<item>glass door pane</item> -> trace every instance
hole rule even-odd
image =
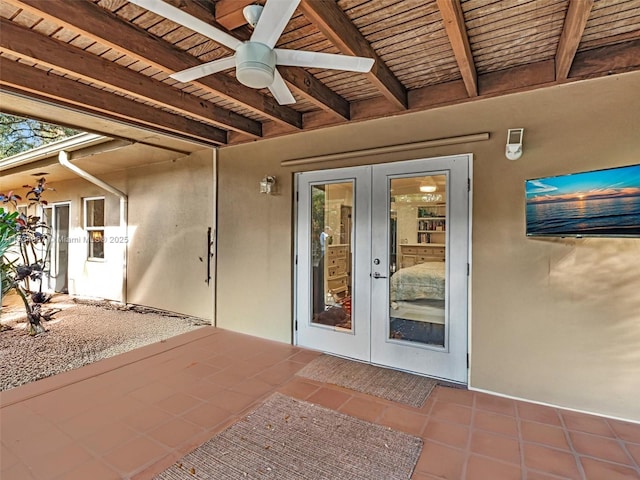
[[[447,189],[447,176],[442,174],[390,179],[389,246],[390,271],[389,292],[389,339],[404,342],[410,342],[445,347],[446,299]]]
[[[42,208],[42,218],[44,222],[49,228],[41,232],[49,235],[49,239],[46,246],[42,244],[39,246],[43,248],[41,257],[45,259],[44,268],[44,278],[43,283],[50,289],[55,289],[55,283],[52,277],[52,272],[55,267],[55,250],[58,239],[55,230],[55,223],[52,206]],[[45,255],[46,248],[50,249],[48,255]]]
[[[370,339],[371,237],[370,189],[371,167],[354,167],[310,172],[296,173],[297,192],[296,255],[295,285],[296,289],[294,331],[297,345],[364,361],[370,360]]]
[[[352,229],[352,216],[354,183],[350,182],[315,184],[311,186],[311,211],[310,248],[312,260],[311,279],[313,304],[312,323],[349,331],[352,330]]]
[[[55,239],[56,243],[52,246],[55,248],[55,274],[56,272],[54,291],[59,292],[68,293],[68,258],[69,216],[69,205],[55,205]]]
[[[467,319],[468,281],[467,270],[469,229],[468,202],[469,156],[461,155],[375,165],[372,174],[372,265],[373,269],[371,292],[371,362],[462,383],[467,381]]]

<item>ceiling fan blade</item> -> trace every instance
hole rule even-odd
[[[231,56],[202,64],[170,75],[171,78],[184,83],[231,68],[235,67],[235,57]]]
[[[274,49],[276,56],[276,64],[279,65],[341,70],[359,72],[369,72],[374,64],[374,59],[369,58],[316,52],[282,49]]]
[[[274,71],[274,80],[271,86],[268,86],[269,90],[276,100],[280,105],[286,105],[295,103],[296,101],[284,80],[276,68]]]
[[[242,43],[241,41],[231,35],[204,22],[161,0],[130,0],[130,2],[186,27],[234,50]]]
[[[262,43],[270,48],[273,48],[301,0],[267,0],[254,31],[249,41]]]

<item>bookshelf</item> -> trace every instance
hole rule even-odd
[[[427,206],[421,206],[417,208],[417,244],[446,244],[446,204],[436,204]]]
[[[411,242],[411,237],[415,238],[415,243],[401,243],[399,246],[400,268],[404,268],[421,263],[437,261],[445,261],[446,255],[446,203],[436,204],[422,205],[415,208],[414,219],[416,229],[412,235],[409,235],[407,239]]]

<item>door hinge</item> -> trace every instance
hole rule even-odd
[[[298,203],[299,199],[299,191],[296,191],[296,200]]]
[[[468,187],[468,192],[470,192],[471,188],[471,181],[469,177],[468,179],[467,185]]]
[[[470,274],[470,265],[471,264],[467,263],[467,276],[471,275]]]
[[[467,363],[467,368],[469,368],[470,364],[470,358],[469,354],[466,355]]]
[[[294,330],[297,331],[298,331],[298,322],[296,319],[294,322]]]
[[[298,256],[296,253],[295,257],[295,261],[294,259],[295,262],[295,265],[298,265]]]

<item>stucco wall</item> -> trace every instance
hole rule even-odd
[[[215,225],[213,210],[214,200],[213,152],[208,148],[185,157],[96,176],[127,194],[129,205],[127,302],[195,316],[213,320],[213,284],[206,284],[206,256],[207,228]],[[55,190],[46,193],[45,197],[50,203],[70,201],[69,292],[74,295],[102,298],[121,301],[123,252],[124,243],[110,243],[109,238],[122,235],[119,226],[119,198],[82,179],[75,179],[51,183]],[[83,229],[82,202],[84,197],[105,196],[106,236],[104,261],[87,261],[86,233]],[[90,165],[84,168],[91,173]]]
[[[513,396],[640,421],[640,308],[639,239],[535,239],[525,237],[524,179],[638,163],[640,158],[640,73],[633,73],[402,116],[222,149],[219,170],[219,217],[218,326],[287,342],[292,340],[292,234],[293,230],[292,169],[279,167],[281,160],[490,131],[490,141],[426,149],[309,166],[314,169],[465,153],[474,153],[471,312],[471,387]],[[524,156],[518,161],[505,160],[504,149],[507,128],[525,127]],[[268,196],[258,194],[258,181],[265,173],[278,176],[280,195]]]
[[[292,247],[292,203],[291,174],[279,168],[280,157],[272,153],[262,156],[260,148],[256,148],[246,157],[237,149],[229,156],[225,156],[224,171],[218,182],[218,272],[216,284],[217,288],[217,326],[285,342],[291,342],[292,322],[291,314],[293,297],[291,269]],[[264,176],[273,174],[277,175],[277,190],[275,194],[269,195],[259,193],[259,182]],[[226,150],[220,150],[220,159]]]
[[[68,285],[69,293],[83,297],[101,298],[118,301],[122,301],[122,272],[124,243],[109,240],[122,237],[119,225],[119,198],[84,180],[68,180],[59,182],[48,183],[47,187],[55,189],[44,193],[43,197],[50,205],[58,203],[69,203],[69,231],[68,238],[59,238],[58,241],[68,242]],[[87,233],[84,229],[83,206],[83,199],[90,197],[105,197],[105,227],[104,260],[87,260],[88,251]],[[15,185],[16,191],[23,191],[19,186]],[[108,179],[116,184],[114,177]],[[117,188],[123,188],[120,183]],[[30,214],[35,213],[30,209]]]
[[[213,155],[211,150],[204,150],[168,163],[160,163],[128,170],[127,189],[130,199],[129,221],[133,234],[129,252],[128,284],[129,302],[211,319],[213,314],[213,282],[207,286],[207,227],[214,227],[213,206]]]

